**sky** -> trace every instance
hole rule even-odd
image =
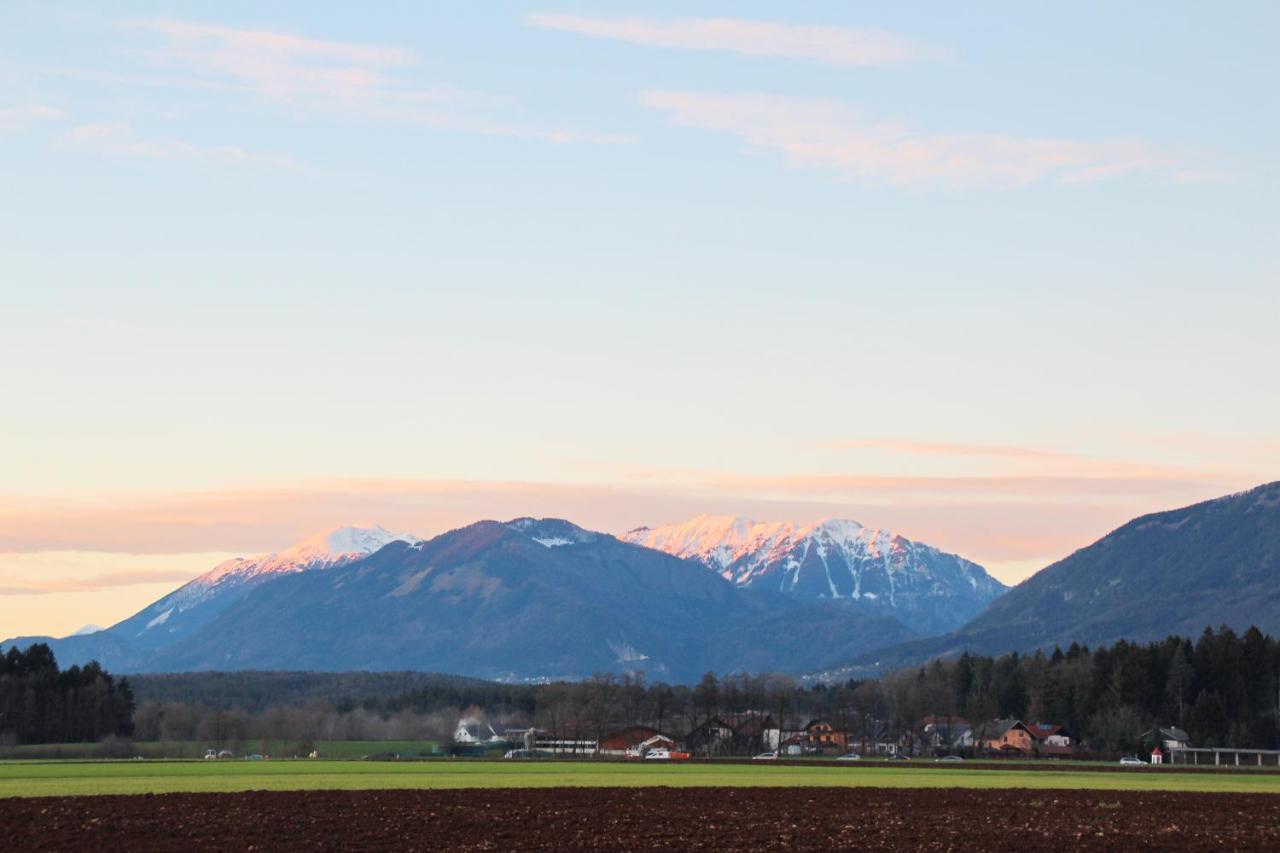
[[[277,550],[329,526],[366,521],[427,536],[482,518],[556,516],[611,533],[710,512],[781,521],[846,516],[966,555],[1013,583],[1135,517],[1280,479],[1280,186],[1276,3],[599,3],[7,2],[0,24],[0,636],[65,632],[118,621],[227,556]]]

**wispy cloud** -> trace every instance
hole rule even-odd
[[[65,117],[65,113],[59,109],[48,105],[32,104],[22,106],[0,107],[0,133],[16,130],[24,127],[34,122],[60,119]]]
[[[160,18],[132,22],[131,27],[159,38],[161,45],[141,51],[141,55],[153,63],[180,72],[170,80],[151,80],[145,85],[168,85],[241,91],[281,104],[299,113],[352,116],[409,123],[489,135],[532,138],[559,143],[621,143],[631,141],[622,135],[532,125],[493,118],[485,113],[492,97],[445,86],[423,86],[411,73],[418,60],[412,51],[396,46],[320,40],[292,34]]]
[[[1076,461],[1087,457],[1064,452],[1008,445],[990,445],[887,439],[856,439],[847,441],[826,442],[819,446],[824,449],[870,449],[918,455],[964,457],[1002,458],[1020,460],[1055,461]]]
[[[188,71],[234,81],[263,96],[290,102],[326,100],[360,104],[389,100],[424,102],[449,99],[447,91],[411,88],[390,76],[391,69],[413,64],[413,52],[398,47],[319,40],[288,34],[166,19],[153,19],[134,22],[132,27],[162,37],[163,46],[144,52],[149,58]]]
[[[1057,473],[1098,478],[1136,478],[1144,480],[1179,480],[1191,482],[1222,481],[1223,474],[1209,472],[1203,469],[1152,463],[1128,459],[1111,459],[1085,454],[1022,446],[955,443],[892,439],[856,439],[822,443],[817,447],[827,450],[873,450],[896,455],[961,459],[1013,463],[1019,470],[1034,470],[1041,474]]]
[[[128,125],[115,123],[95,123],[77,126],[58,140],[58,146],[63,149],[112,156],[138,157],[165,161],[191,161],[221,166],[258,168],[297,173],[305,170],[303,164],[291,157],[255,153],[238,146],[206,146],[171,137],[145,137],[135,134]]]
[[[530,26],[654,47],[672,49],[723,51],[758,57],[802,58],[837,66],[889,66],[937,55],[938,50],[903,36],[881,30],[817,25],[793,25],[762,21],[725,18],[696,18],[660,19],[637,17],[615,18],[553,13],[534,13],[525,19]]]
[[[721,94],[680,91],[651,91],[640,96],[643,105],[667,113],[676,124],[734,134],[755,148],[780,152],[792,166],[829,170],[844,179],[909,187],[951,189],[1012,189],[1047,181],[1065,184],[1090,182],[1136,174],[1148,174],[1175,181],[1192,170],[1179,160],[1137,139],[1086,141],[1057,138],[1024,138],[996,133],[935,134],[919,131],[900,121],[876,120],[837,100],[756,94]]]
[[[0,595],[48,595],[73,592],[97,592],[115,588],[166,583],[184,583],[191,578],[190,572],[167,570],[143,570],[107,572],[100,573],[81,578],[61,579],[31,579],[0,577]]]

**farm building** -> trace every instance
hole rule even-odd
[[[666,749],[675,750],[678,746],[676,739],[647,726],[632,726],[606,735],[598,741],[598,752],[602,755],[641,755],[652,749]]]
[[[453,738],[454,742],[459,744],[498,743],[504,740],[503,736],[499,735],[494,729],[475,718],[464,718],[459,720],[455,730]]]
[[[1188,733],[1179,728],[1171,726],[1147,731],[1141,735],[1141,740],[1145,743],[1152,743],[1161,746],[1166,754],[1175,749],[1185,749],[1190,746]]]

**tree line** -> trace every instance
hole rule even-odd
[[[268,738],[306,743],[323,740],[449,740],[458,717],[475,716],[502,730],[534,726],[559,739],[595,740],[617,729],[642,725],[682,738],[709,720],[751,711],[767,715],[787,729],[819,717],[860,738],[872,730],[911,742],[926,716],[963,718],[974,724],[999,717],[1061,725],[1088,750],[1114,752],[1138,748],[1143,733],[1165,725],[1186,729],[1194,745],[1280,749],[1280,642],[1253,627],[1241,635],[1225,627],[1206,631],[1198,638],[1173,637],[1145,644],[1122,642],[1093,649],[1075,644],[1065,650],[996,656],[967,654],[897,671],[880,679],[808,683],[780,674],[707,674],[694,686],[649,681],[643,673],[598,675],[581,681],[544,684],[501,684],[465,678],[404,674],[242,673],[139,677],[148,697],[133,710],[130,687],[92,664],[59,672],[47,646],[8,652],[0,673],[0,728],[24,742],[85,741],[136,730],[135,739],[150,741],[207,741],[212,745]]]
[[[10,743],[45,743],[96,742],[107,736],[129,736],[133,729],[134,702],[127,678],[118,680],[94,662],[61,670],[51,649],[45,644],[35,644],[23,650],[12,647],[0,658],[0,740]]]

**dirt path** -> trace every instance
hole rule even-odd
[[[7,851],[46,850],[136,851],[277,850],[752,849],[996,850],[1001,851],[1182,849],[1280,849],[1280,796],[1267,795],[1003,790],[999,791],[894,789],[577,788],[573,789],[487,789],[435,791],[272,792],[14,799],[0,800],[0,847]]]

